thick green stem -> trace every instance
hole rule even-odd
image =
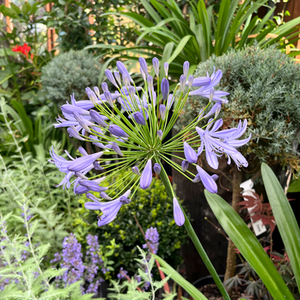
[[[183,209],[182,210],[183,212],[185,217],[185,221],[184,225],[186,230],[188,234],[199,254],[202,260],[212,277],[214,281],[222,295],[225,300],[230,300],[230,298],[224,286],[217,273],[208,256],[205,251],[194,230]],[[160,177],[165,187],[168,194],[171,198],[173,198],[175,194],[173,190],[172,186],[166,173],[163,167],[161,170]]]

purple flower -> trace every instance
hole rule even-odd
[[[105,74],[110,82],[117,88],[118,88],[118,86],[116,82],[114,77],[113,76],[112,72],[108,69],[106,69],[105,72]]]
[[[174,196],[173,201],[173,211],[175,223],[179,226],[182,226],[184,224],[185,220],[185,218],[180,206],[177,199]]]
[[[125,275],[129,274],[128,273],[125,269],[124,271],[122,266],[120,269],[120,271],[117,275],[118,278],[121,279],[125,278]]]
[[[183,161],[182,161],[181,165],[183,172],[186,172],[187,168],[188,170],[189,162],[185,160]]]
[[[93,195],[89,193],[85,195],[90,199],[94,201],[95,202],[86,202],[85,204],[85,208],[91,210],[101,210],[103,214],[98,220],[98,225],[99,227],[107,224],[113,221],[116,217],[118,212],[123,204],[127,204],[131,201],[128,198],[128,197],[131,191],[127,190],[123,195],[116,199],[112,201],[108,202],[99,202],[100,200]]]
[[[102,156],[103,152],[99,152],[89,155],[83,156],[74,160],[69,163],[68,169],[69,171],[78,172],[82,171],[88,167],[92,164],[99,158]]]
[[[166,106],[164,104],[160,104],[159,106],[160,116],[161,114],[161,119],[164,120],[165,119],[166,111]]]
[[[139,58],[140,65],[142,70],[147,77],[148,74],[148,70],[146,60],[142,57]]]
[[[198,165],[196,166],[198,174],[196,176],[194,180],[194,182],[197,182],[201,180],[204,186],[209,192],[213,193],[217,193],[217,185],[215,181],[216,175],[211,176],[204,170],[199,166]]]
[[[159,175],[161,171],[161,167],[159,163],[155,163],[153,167],[155,173]]]
[[[242,126],[240,121],[239,127],[226,130],[216,132],[223,125],[223,120],[221,119],[216,121],[212,129],[209,131],[210,126],[205,130],[204,130],[196,126],[196,130],[200,137],[201,141],[201,145],[198,150],[198,155],[202,152],[205,146],[206,159],[208,163],[212,168],[217,169],[218,167],[218,156],[220,156],[225,152],[228,156],[228,163],[230,163],[232,157],[238,168],[241,166],[247,167],[248,163],[243,155],[235,149],[247,143],[251,137],[250,135],[247,139],[241,140],[235,140],[244,134],[247,126],[247,120],[244,121],[244,126]]]
[[[142,125],[144,125],[142,126],[146,125],[146,121],[144,116],[142,112],[136,112],[132,114],[134,118],[137,123],[137,124]]]
[[[89,188],[87,189],[96,192],[100,192],[105,191],[109,188],[105,187],[100,187],[99,185],[104,179],[105,181],[105,177],[104,177],[102,178],[101,178],[93,180],[87,180],[83,179],[79,180],[79,184],[84,187]]]
[[[143,189],[147,189],[150,185],[152,181],[152,162],[150,158],[147,162],[145,167],[142,173],[140,180],[140,187]]]
[[[169,90],[169,81],[165,78],[163,78],[161,84],[161,91],[163,98],[163,100],[166,100],[168,98]]]
[[[160,140],[162,140],[163,134],[162,130],[158,130],[157,133],[158,136]]]
[[[189,63],[188,61],[185,61],[183,65],[183,74],[185,77],[186,78],[187,78],[190,64]]]
[[[134,166],[133,165],[132,170],[136,175],[140,175],[139,168],[137,166]]]
[[[116,142],[113,142],[112,144],[112,148],[118,155],[123,156],[123,154],[120,148]]]
[[[169,63],[165,62],[164,65],[164,69],[166,77],[168,77]]]
[[[159,76],[159,61],[155,56],[152,61],[153,65],[153,67],[155,71],[156,76]]]
[[[145,237],[149,244],[150,244],[151,250],[149,248],[147,243],[143,244],[143,248],[146,249],[147,247],[150,252],[152,250],[154,254],[157,254],[159,243],[159,236],[158,232],[156,228],[150,227],[152,228],[148,228],[145,233]]]
[[[197,159],[198,159],[197,155],[194,149],[186,142],[184,142],[184,152],[186,160],[190,163],[197,163]]]
[[[110,133],[118,137],[128,137],[128,134],[121,128],[117,125],[112,124],[112,125],[109,126],[109,129]]]
[[[196,87],[201,87],[209,85],[211,83],[211,79],[207,77],[198,77],[194,79],[193,80],[191,86]],[[186,83],[189,84],[189,82]],[[190,81],[190,78],[189,79]]]

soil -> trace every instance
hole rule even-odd
[[[220,292],[215,284],[207,284],[199,289],[208,299],[209,300],[223,300],[223,297],[222,297]],[[239,293],[232,293],[231,298],[232,300],[236,300],[240,298],[241,296],[242,295],[238,292]]]

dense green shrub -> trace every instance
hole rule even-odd
[[[229,92],[228,103],[224,105],[219,116],[224,120],[223,128],[229,127],[245,117],[248,121],[248,127],[247,132],[252,134],[252,138],[249,144],[242,149],[245,154],[254,154],[261,161],[271,161],[276,160],[283,164],[290,164],[294,167],[296,157],[291,155],[293,151],[293,143],[299,141],[298,133],[300,126],[300,66],[289,57],[273,47],[266,49],[261,49],[254,46],[237,52],[232,51],[225,55],[219,57],[213,56],[207,61],[199,65],[195,72],[195,76],[205,76],[207,71],[211,74],[214,68],[222,70],[223,74],[222,80],[215,90],[223,90]],[[207,100],[202,97],[189,97],[184,114],[179,118],[178,127],[183,127],[195,118],[200,109],[206,106]]]
[[[85,95],[85,88],[97,86],[99,74],[101,70],[101,64],[90,54],[86,51],[75,51],[71,50],[70,52],[64,53],[57,56],[46,66],[42,68],[42,74],[41,78],[42,82],[42,89],[45,95],[46,99],[57,104],[64,104],[65,102],[70,100],[70,96],[74,93],[76,101],[77,100],[87,99]]]
[[[181,264],[180,248],[186,238],[185,232],[183,227],[179,227],[175,224],[173,216],[173,207],[171,202],[161,181],[157,179],[153,179],[150,188],[146,190],[138,189],[131,201],[128,205],[124,205],[119,212],[115,221],[105,226],[99,228],[97,225],[97,213],[84,209],[84,202],[91,201],[84,197],[79,201],[83,206],[75,211],[76,217],[74,220],[75,234],[80,242],[84,243],[86,235],[90,234],[94,235],[98,235],[101,245],[106,246],[110,245],[110,241],[115,239],[115,243],[114,256],[110,258],[114,261],[115,274],[117,274],[121,266],[132,274],[136,271],[136,263],[134,259],[139,253],[136,247],[145,244],[143,236],[133,216],[134,213],[144,232],[147,228],[156,227],[160,236],[158,252],[157,254],[174,266]],[[111,178],[110,181],[114,181],[121,178],[125,175],[120,173],[118,178]]]

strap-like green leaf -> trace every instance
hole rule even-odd
[[[294,273],[295,279],[297,283],[298,289],[300,289],[300,231],[294,214],[287,198],[278,180],[273,172],[270,167],[263,163],[261,167],[262,176],[269,202],[271,206],[274,217],[280,233]]]
[[[156,255],[153,255],[162,267],[160,268],[166,275],[171,277],[176,283],[182,287],[188,292],[190,296],[197,300],[207,300],[207,298],[195,287],[185,279],[168,264],[163,259]]]
[[[257,239],[245,223],[229,204],[217,194],[213,194],[205,190],[205,196],[211,208],[219,222],[232,241],[248,262],[264,283],[275,300],[295,300],[285,283],[277,271],[274,265],[262,247]]]

